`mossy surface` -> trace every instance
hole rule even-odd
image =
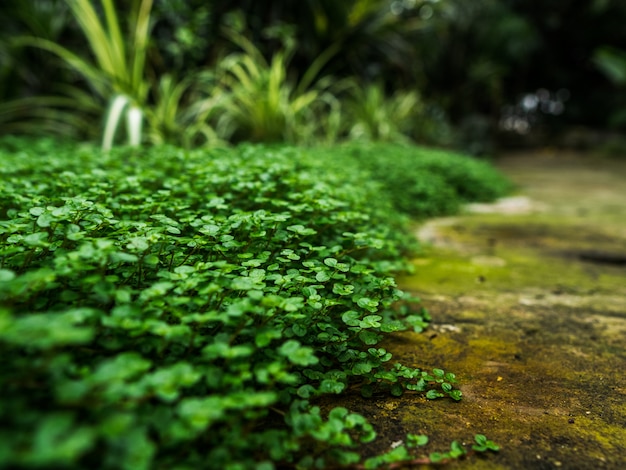
[[[430,329],[424,334],[400,334],[389,337],[385,345],[399,362],[425,369],[440,367],[457,374],[465,398],[459,403],[443,400],[427,403],[424,399],[410,396],[372,400],[353,399],[349,406],[371,418],[380,433],[379,450],[403,438],[407,432],[427,434],[432,438],[425,452],[445,450],[453,439],[470,444],[475,433],[483,433],[503,447],[497,455],[477,456],[451,464],[451,468],[476,469],[626,469],[626,266],[620,262],[626,255],[626,164],[564,156],[507,157],[499,165],[517,184],[521,193],[529,198],[528,211],[490,211],[482,206],[482,213],[469,213],[450,219],[441,219],[418,228],[421,238],[427,238],[423,255],[414,260],[415,274],[400,280],[401,287],[420,296],[434,319]]]

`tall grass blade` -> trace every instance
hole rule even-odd
[[[129,144],[136,147],[141,145],[142,130],[143,116],[143,111],[139,107],[131,105],[127,111],[126,115],[127,125],[127,131],[129,139]]]
[[[102,71],[66,48],[56,43],[46,39],[33,37],[20,37],[15,39],[14,44],[17,46],[30,46],[45,50],[54,54],[60,58],[66,65],[84,77],[93,90],[101,96],[106,96],[109,85],[109,81],[108,76],[102,73]]]
[[[109,77],[113,78],[117,81],[120,81],[120,74],[124,74],[124,69],[119,66],[124,64],[124,44],[115,44],[115,37],[112,38],[106,30],[90,1],[86,0],[68,0],[69,5],[87,40],[98,65]],[[106,11],[112,9],[111,0],[102,0]],[[108,21],[114,21],[109,16]]]
[[[116,131],[120,121],[121,121],[125,108],[128,106],[130,101],[128,97],[124,95],[117,95],[113,99],[105,121],[105,128],[103,136],[102,147],[106,152],[112,148]]]
[[[132,71],[131,80],[133,88],[140,96],[147,91],[143,78],[145,71],[145,65],[150,25],[151,11],[154,0],[142,0],[137,16],[133,45]]]

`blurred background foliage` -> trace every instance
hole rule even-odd
[[[412,141],[459,148],[477,154],[491,152],[494,144],[514,145],[557,140],[564,144],[571,129],[618,132],[626,128],[626,88],[620,79],[620,52],[626,50],[626,3],[620,0],[472,0],[305,0],[299,1],[259,0],[153,0],[145,62],[138,87],[147,91],[132,103],[140,109],[145,123],[144,142],[169,142],[188,146],[245,140],[307,142],[349,139]],[[0,133],[55,133],[75,138],[100,139],[106,124],[108,99],[94,96],[94,83],[41,47],[32,47],[32,37],[56,43],[87,61],[94,53],[73,7],[78,0],[23,0],[0,3]],[[118,27],[129,50],[137,37],[132,35],[142,1],[90,1],[104,22],[108,6],[115,9]]]

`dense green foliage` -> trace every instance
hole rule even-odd
[[[474,201],[491,201],[506,194],[512,189],[509,182],[488,163],[451,152],[404,145],[374,144],[351,144],[343,147],[345,152],[357,159],[360,167],[368,169],[384,187],[397,210],[417,218],[421,218],[451,214],[457,211],[462,203]]]
[[[398,291],[393,275],[406,267],[404,259],[414,248],[403,219],[392,206],[382,185],[347,152],[252,146],[191,152],[169,147],[118,150],[105,154],[93,148],[7,138],[0,141],[0,368],[0,410],[0,467],[31,466],[62,468],[208,468],[272,468],[276,462],[298,462],[300,466],[355,463],[361,457],[350,449],[375,438],[375,431],[363,416],[336,407],[326,416],[313,402],[320,395],[358,391],[366,397],[378,393],[423,393],[429,398],[461,398],[453,374],[437,369],[431,372],[393,363],[391,354],[378,346],[383,334],[409,328],[420,332],[430,319],[417,301]]]
[[[198,145],[217,140],[269,139],[279,133],[302,142],[303,136],[336,137],[408,138],[421,142],[460,146],[475,153],[489,153],[487,142],[498,129],[517,133],[562,123],[623,128],[626,92],[610,85],[592,63],[596,50],[626,49],[624,23],[626,4],[620,0],[598,0],[579,5],[569,0],[547,2],[524,0],[363,0],[287,2],[172,0],[23,0],[0,3],[0,133],[44,133],[102,139],[102,122],[109,122],[109,138],[116,122],[126,115],[137,133],[139,113],[143,116],[145,132],[143,142]],[[232,41],[232,31],[241,34],[257,48],[264,61],[248,54],[241,74],[219,84],[214,80],[216,72],[235,64],[232,55],[241,53],[240,44]],[[268,71],[273,70],[282,95],[272,108],[251,112],[247,103],[250,93],[267,91]],[[313,109],[301,113],[293,102],[298,95],[331,91],[315,97]],[[305,73],[320,57],[323,64],[310,89],[298,87]],[[333,77],[332,82],[352,81],[358,88],[329,90],[316,81],[321,77]],[[529,110],[523,98],[540,92],[543,102]],[[404,103],[417,101],[410,114],[403,113]],[[218,123],[208,108],[213,108],[227,121]],[[116,99],[118,112],[102,117]],[[218,99],[225,91],[233,94],[226,102]],[[207,99],[207,107],[195,108],[197,101]],[[522,120],[522,127],[511,126],[510,119]],[[360,96],[377,106],[356,100]]]

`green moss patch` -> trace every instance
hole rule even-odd
[[[457,371],[465,399],[459,403],[442,403],[424,410],[418,400],[396,411],[403,416],[403,426],[422,426],[434,442],[444,443],[448,434],[478,426],[503,446],[503,450],[487,462],[471,460],[463,464],[463,469],[514,468],[621,469],[625,456],[626,384],[622,370],[626,360],[626,267],[584,258],[578,255],[593,249],[618,254],[624,252],[626,237],[621,209],[615,209],[624,199],[624,185],[619,185],[621,164],[595,166],[579,160],[549,160],[529,157],[503,161],[502,165],[512,178],[543,209],[529,214],[471,214],[430,223],[429,236],[434,243],[413,260],[415,272],[399,279],[399,285],[421,296],[434,320],[426,335],[404,335],[385,346],[406,364],[442,364]]]

